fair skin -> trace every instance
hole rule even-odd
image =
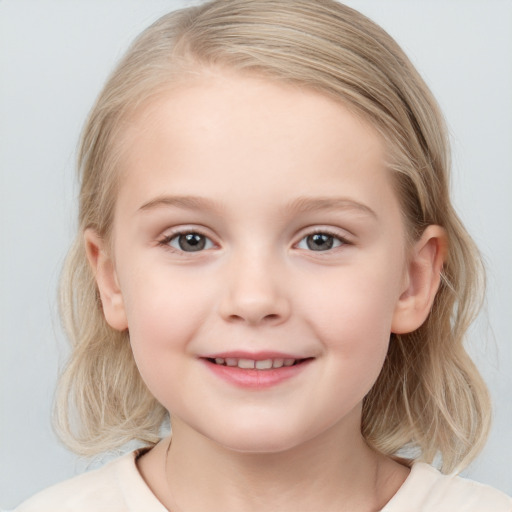
[[[166,459],[167,441],[159,444],[140,459],[137,467],[153,492],[170,511],[369,511],[380,510],[408,476],[408,468],[371,450],[360,435],[361,403],[377,378],[384,361],[391,332],[402,333],[416,329],[426,319],[438,286],[445,243],[442,229],[431,225],[411,248],[407,243],[402,213],[385,163],[385,146],[372,127],[326,96],[262,79],[211,70],[160,95],[134,116],[127,131],[111,243],[107,244],[92,229],[85,232],[88,257],[95,272],[107,322],[118,331],[128,329],[136,364],[151,393],[171,412],[173,430],[172,446]],[[266,369],[239,369],[259,363]]]

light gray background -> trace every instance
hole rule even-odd
[[[132,38],[162,13],[192,2],[165,0],[0,0],[0,422],[0,507],[11,508],[37,490],[84,470],[86,464],[61,448],[51,430],[50,412],[56,374],[66,352],[56,313],[56,280],[74,228],[75,204],[74,163],[76,142],[84,119],[107,74]],[[353,0],[346,2],[374,19],[390,32],[410,55],[439,99],[450,126],[454,148],[454,200],[464,220],[480,246],[489,268],[488,314],[473,331],[471,349],[491,389],[496,406],[493,431],[485,451],[465,474],[512,494],[510,467],[512,456],[512,348],[510,332],[512,293],[512,228],[512,2],[505,0]]]

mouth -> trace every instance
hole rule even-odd
[[[245,358],[225,357],[216,357],[214,358],[206,358],[209,362],[217,365],[231,367],[237,367],[242,369],[269,370],[295,366],[313,358],[294,359],[296,358],[276,358],[260,359],[258,360]]]
[[[271,388],[302,374],[315,358],[313,357],[300,358],[286,357],[282,354],[260,354],[255,358],[245,354],[221,354],[201,358],[213,374],[232,385],[243,388],[255,390]]]

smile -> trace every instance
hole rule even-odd
[[[267,370],[284,367],[289,367],[294,365],[301,361],[300,359],[286,358],[281,358],[258,360],[243,358],[226,357],[228,358],[217,357],[213,359],[209,359],[209,361],[219,365],[231,367],[236,367],[246,369]]]
[[[277,357],[277,354],[259,354],[257,359],[251,358],[244,354],[229,354],[219,354],[201,358],[206,365],[213,374],[232,385],[251,390],[265,389],[276,386],[303,373],[315,358],[313,357],[302,358],[282,357]]]

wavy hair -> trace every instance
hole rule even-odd
[[[131,353],[128,333],[115,331],[105,322],[93,274],[87,262],[83,234],[90,227],[107,240],[113,219],[117,182],[123,170],[118,168],[123,130],[132,114],[173,83],[207,67],[221,67],[237,73],[249,73],[320,92],[340,102],[376,127],[387,144],[390,168],[411,239],[419,237],[426,226],[437,223],[447,231],[449,254],[443,268],[442,281],[429,316],[421,327],[408,335],[391,335],[389,350],[381,374],[363,403],[362,432],[369,445],[391,457],[404,448],[415,449],[415,458],[430,462],[440,455],[444,472],[464,467],[475,457],[485,440],[489,426],[490,408],[487,389],[464,347],[465,333],[481,307],[485,276],[478,250],[452,207],[449,194],[449,145],[444,120],[430,90],[399,46],[384,30],[360,13],[333,0],[218,0],[166,14],[137,38],[112,73],[93,108],[83,130],[78,162],[80,188],[78,233],[63,269],[60,300],[63,322],[72,345],[72,353],[59,381],[54,420],[61,438],[73,451],[89,455],[110,450],[136,438],[148,445],[159,440],[159,430],[167,414],[163,407],[153,398],[140,377]]]

